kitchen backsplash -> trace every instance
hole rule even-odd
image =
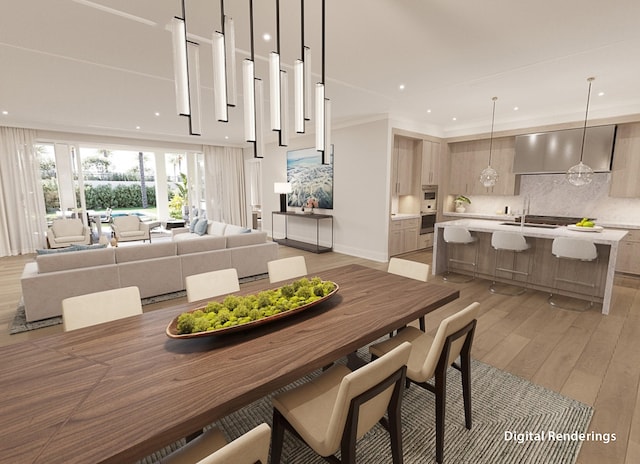
[[[594,177],[592,183],[586,186],[578,187],[573,186],[567,182],[563,174],[537,175],[523,175],[520,184],[520,196],[483,196],[475,195],[471,197],[472,203],[467,206],[467,213],[492,214],[504,211],[505,206],[508,206],[512,214],[518,214],[522,211],[526,198],[530,199],[529,214],[583,217],[589,217],[596,218],[600,222],[611,224],[621,224],[640,225],[640,199],[612,198],[608,196],[610,177],[610,173],[596,173]]]

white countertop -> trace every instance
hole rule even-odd
[[[409,219],[420,218],[422,214],[418,213],[396,213],[391,215],[391,220],[400,220]]]
[[[512,222],[512,218],[505,217],[502,221],[479,219],[461,219],[436,223],[435,226],[441,228],[447,226],[461,226],[473,231],[483,232],[504,231],[521,232],[524,236],[551,239],[558,237],[569,237],[590,240],[597,244],[611,245],[621,241],[628,232],[624,230],[609,229],[605,228],[600,232],[586,231],[574,231],[562,226],[556,228],[522,227],[507,225],[502,225],[501,222]]]
[[[510,215],[501,214],[466,213],[445,212],[444,211],[443,216],[448,217],[476,219],[480,219],[497,220],[505,222],[515,220],[516,216],[509,214]],[[604,221],[596,221],[597,225],[607,228],[625,229],[634,230],[640,229],[640,224],[624,223],[616,223]]]

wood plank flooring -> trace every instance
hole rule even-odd
[[[597,308],[582,312],[557,309],[547,305],[547,294],[530,290],[516,297],[493,294],[488,291],[489,282],[479,279],[466,284],[442,283],[460,288],[460,299],[427,316],[427,330],[434,330],[443,318],[475,300],[482,304],[472,354],[474,358],[593,406],[596,410],[588,431],[616,434],[616,440],[608,443],[584,441],[578,459],[578,464],[632,464],[640,461],[640,279],[624,276],[616,276],[611,313],[604,317]],[[12,319],[21,293],[19,280],[25,263],[32,260],[33,256],[0,258],[0,346],[63,331],[60,326],[14,335],[8,335],[8,325]],[[280,257],[304,254],[310,274],[352,262],[383,270],[387,264],[352,257],[332,252],[318,255],[280,246]],[[406,258],[431,264],[431,252],[418,252],[405,255]],[[173,301],[144,306],[146,312],[177,302]]]

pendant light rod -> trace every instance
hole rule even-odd
[[[276,50],[279,55],[281,53],[280,40],[280,0],[276,0]]]
[[[595,79],[595,77],[590,77],[586,80],[589,82],[588,90],[588,94],[585,114],[585,118],[584,122],[582,140],[581,145],[581,149],[580,162],[584,161],[583,160],[584,149],[586,136],[587,121],[590,101],[590,98],[592,83]]]
[[[322,0],[322,33],[321,37],[322,45],[322,58],[321,56],[322,64],[322,74],[321,79],[323,84],[325,84],[325,29],[326,31],[325,24],[326,15],[325,12],[326,8],[325,7],[325,0]]]
[[[302,60],[304,59],[305,49],[305,42],[304,38],[305,38],[304,32],[305,34],[304,25],[304,0],[301,0],[300,5],[301,3],[301,51],[300,56]]]
[[[225,33],[225,15],[224,0],[220,0],[220,7],[221,27],[221,31],[224,36]]]
[[[495,96],[492,98],[493,104],[492,121],[490,137],[490,141],[489,160],[489,166],[491,166],[492,156],[493,132],[494,133],[495,112],[496,104],[498,97]]]
[[[249,14],[250,36],[250,59],[255,62],[254,38],[253,9],[253,0],[249,0]]]

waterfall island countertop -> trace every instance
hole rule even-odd
[[[478,238],[477,244],[478,262],[475,270],[478,277],[493,280],[495,253],[491,246],[491,234],[495,231],[504,231],[520,233],[527,238],[532,245],[528,253],[536,254],[530,258],[534,264],[527,287],[547,292],[553,288],[553,274],[556,260],[551,253],[551,243],[555,237],[570,237],[594,242],[598,250],[598,259],[595,263],[598,281],[595,291],[595,301],[602,304],[602,314],[609,314],[618,247],[619,242],[625,237],[628,231],[602,228],[593,230],[573,230],[566,226],[549,227],[535,224],[522,226],[516,225],[506,217],[503,221],[480,219],[461,219],[436,223],[433,252],[433,274],[443,274],[447,269],[447,245],[444,241],[442,231],[444,227],[457,226],[466,228]],[[587,300],[591,299],[593,295],[575,290],[568,293],[568,295]],[[523,281],[511,280],[503,274],[499,280],[518,285],[526,285]],[[465,269],[455,269],[451,269],[465,273]],[[504,222],[511,222],[513,225],[505,225]]]

